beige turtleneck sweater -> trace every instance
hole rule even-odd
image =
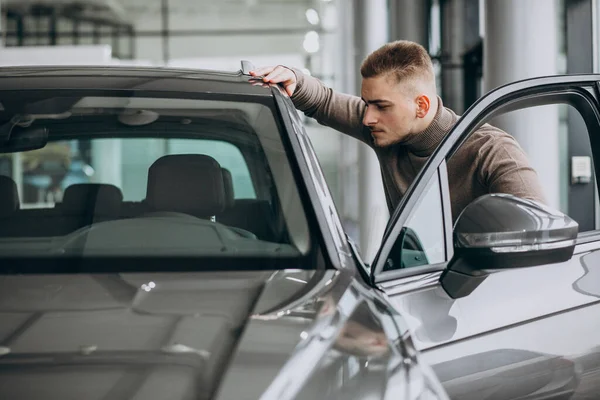
[[[358,97],[335,92],[316,79],[294,69],[297,77],[297,87],[291,99],[297,108],[323,125],[328,126],[362,141],[372,147],[378,156],[389,209],[393,210],[429,157],[444,137],[451,129],[459,118],[454,112],[443,106],[441,99],[434,119],[427,129],[411,136],[400,143],[384,148],[375,146],[369,129],[362,124],[362,118],[366,109],[365,103]],[[515,139],[504,131],[487,124],[471,134],[466,141],[448,162],[448,173],[453,219],[472,201],[478,197],[490,193],[508,193],[520,197],[544,202],[544,196],[536,172],[530,165],[526,155]]]

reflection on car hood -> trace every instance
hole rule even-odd
[[[0,277],[0,375],[0,398],[54,399],[155,398],[183,399],[192,398],[211,398],[225,371],[240,379],[228,388],[231,378],[223,382],[220,398],[247,398],[253,387],[259,397],[301,339],[301,334],[313,319],[310,311],[300,315],[288,315],[284,318],[261,318],[262,313],[278,312],[307,291],[318,289],[333,277],[334,272],[296,271],[274,271],[203,273],[37,275]]]

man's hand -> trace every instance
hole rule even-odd
[[[296,89],[297,83],[296,75],[291,69],[281,66],[270,66],[258,68],[250,72],[251,76],[257,77],[266,83],[271,83],[282,84],[288,95],[291,97]]]

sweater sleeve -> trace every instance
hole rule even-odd
[[[326,86],[319,80],[311,76],[307,76],[297,69],[293,69],[297,79],[297,87],[291,99],[296,108],[305,113],[306,115],[315,119],[321,124],[332,128],[356,138],[370,145],[372,141],[369,131],[362,123],[362,118],[364,114],[366,107],[365,103],[359,97],[336,92],[330,88]]]
[[[537,201],[545,203],[545,197],[537,173],[531,166],[525,153],[514,138],[508,134],[496,135],[492,134],[490,139],[482,145],[478,152],[478,170],[480,183],[488,189],[489,193],[501,193],[512,194],[518,197]]]

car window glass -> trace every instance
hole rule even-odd
[[[558,98],[555,104],[532,106],[524,100],[522,108],[497,114],[478,123],[479,128],[471,133],[454,154],[447,161],[448,183],[452,212],[445,215],[454,224],[463,210],[477,198],[492,193],[506,193],[527,199],[537,200],[553,209],[563,212],[579,224],[579,235],[597,229],[598,205],[593,155],[590,136],[600,131],[595,111],[590,103],[577,93]],[[445,262],[442,207],[425,194],[415,207],[395,243],[383,271]],[[426,193],[431,196],[433,184],[429,182],[430,188]]]
[[[29,253],[41,252],[56,255],[85,253],[86,257],[107,256],[172,256],[243,257],[247,255],[266,257],[281,257],[307,254],[312,248],[303,202],[272,108],[260,103],[219,100],[137,97],[81,96],[68,101],[40,91],[34,104],[63,104],[67,111],[58,119],[42,108],[29,126],[14,131],[13,135],[40,130],[47,133],[37,148],[0,149],[0,257],[5,254],[25,256]],[[13,120],[14,107],[7,107],[8,111],[0,111],[0,126]],[[4,104],[18,103],[18,95],[1,99]]]
[[[256,199],[256,194],[247,164],[239,149],[233,144],[216,140],[186,139],[153,139],[137,138],[135,139],[106,139],[59,141],[51,143],[42,149],[24,153],[21,157],[25,175],[23,179],[25,184],[30,184],[41,189],[36,194],[23,196],[22,200],[24,207],[39,207],[42,195],[45,203],[59,202],[65,189],[72,184],[93,182],[111,184],[121,188],[124,201],[142,201],[146,195],[148,169],[153,162],[162,156],[180,154],[203,154],[213,157],[220,165],[231,173],[234,199]],[[111,154],[119,159],[115,161],[122,164],[119,172],[113,167],[104,167],[105,163],[98,162],[94,157],[105,156],[116,148],[120,154]],[[0,175],[11,176],[10,154],[0,154]],[[60,182],[56,188],[50,184],[49,173],[54,173]],[[81,151],[89,153],[89,164],[86,156],[79,155]],[[47,179],[49,190],[43,185]],[[36,175],[35,168],[40,169]]]
[[[471,134],[465,143],[448,162],[449,185],[453,206],[453,221],[473,199],[488,193],[506,193],[529,199],[540,200],[531,196],[541,193],[542,202],[553,209],[561,211],[579,223],[579,233],[596,230],[595,211],[595,193],[596,181],[588,127],[582,114],[593,112],[586,103],[576,105],[556,104],[524,108],[504,113],[486,121],[482,129]],[[459,157],[469,161],[461,162]]]
[[[445,244],[444,225],[441,190],[437,173],[429,183],[400,233],[384,269],[389,270],[401,269],[445,262]]]
[[[123,161],[129,167],[124,172],[139,170],[143,172],[139,177],[132,177],[131,181],[124,185],[124,200],[140,200],[145,197],[147,168],[158,156],[178,154],[205,154],[214,158],[220,165],[231,173],[235,199],[255,199],[256,195],[250,175],[247,164],[240,150],[235,145],[223,141],[213,140],[183,139],[170,139],[154,140],[150,139],[140,140],[130,140],[122,139],[124,150],[137,157],[129,157]],[[156,146],[155,154],[149,154],[148,149],[151,149]],[[137,184],[133,183],[133,179],[137,179]],[[132,190],[127,190],[128,186]]]
[[[192,150],[199,153],[209,155],[216,159],[222,167],[230,171],[232,176],[234,191],[234,197],[237,199],[253,199],[257,197],[251,179],[247,164],[240,150],[232,144],[220,141],[205,140],[201,141],[184,139],[174,139],[169,141],[168,154],[184,154]]]

